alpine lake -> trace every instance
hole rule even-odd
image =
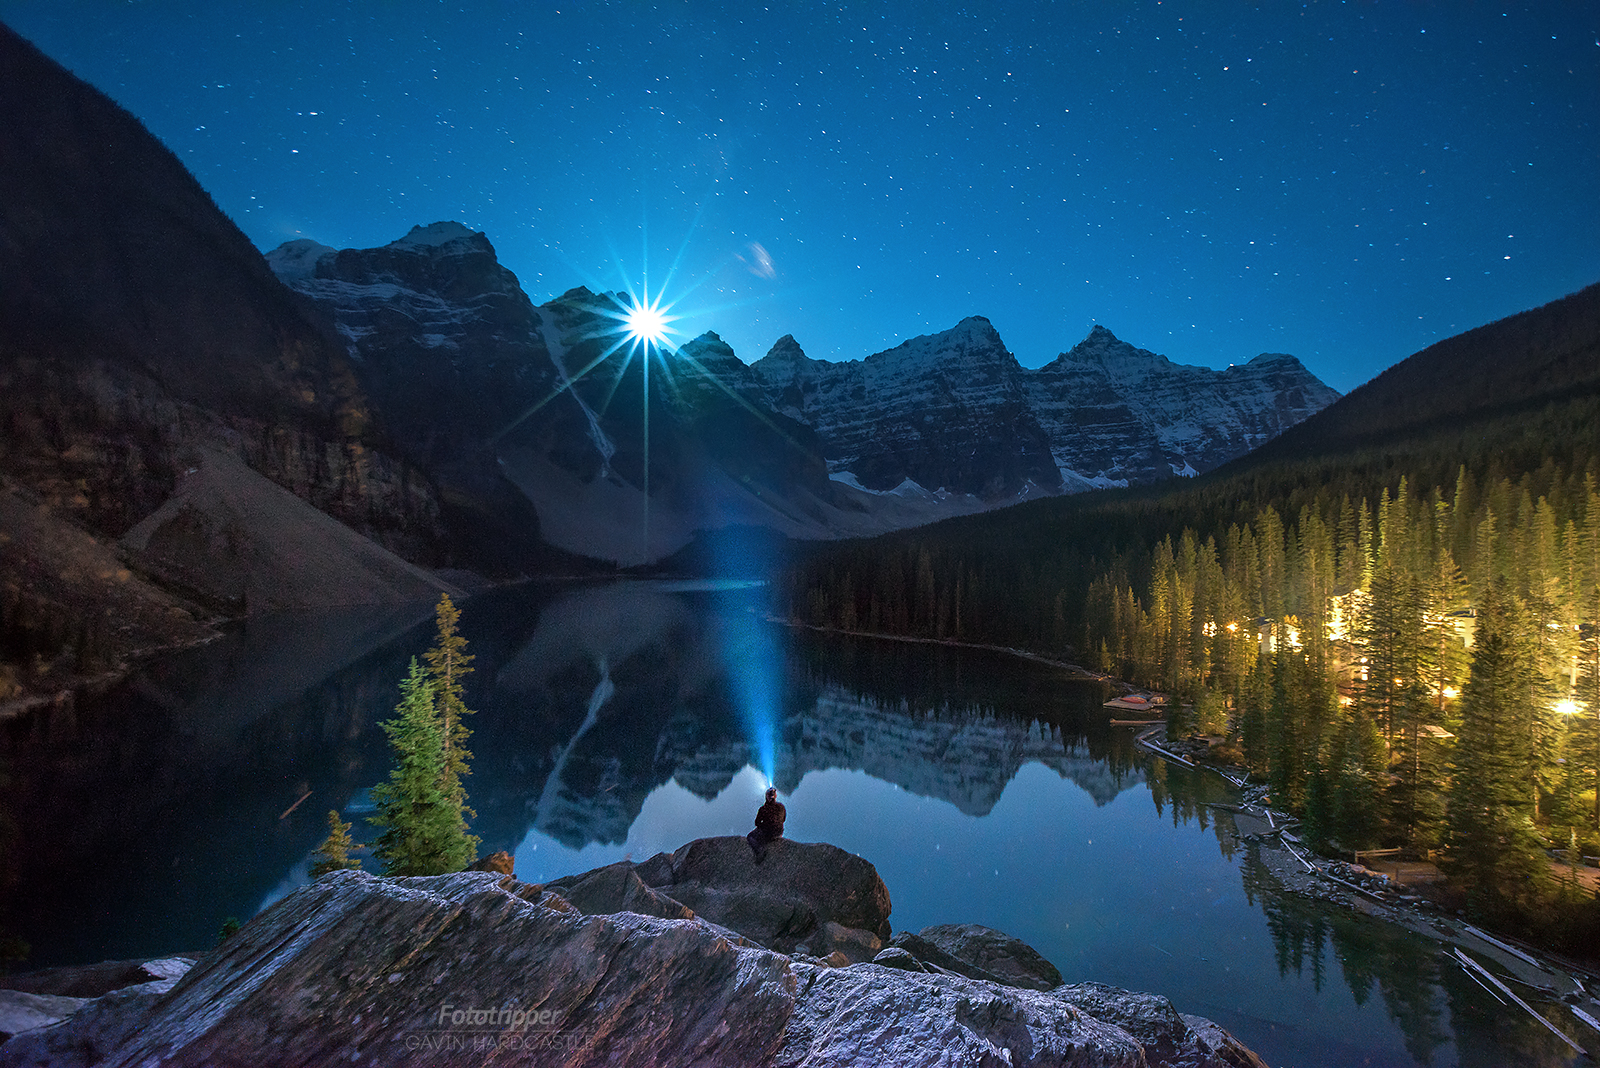
[[[770,774],[787,806],[789,838],[830,842],[872,861],[890,890],[896,931],[940,923],[981,923],[1027,940],[1074,982],[1089,980],[1168,996],[1180,1011],[1213,1018],[1275,1066],[1564,1065],[1586,1062],[1522,1010],[1487,991],[1436,940],[1348,908],[1289,892],[1234,823],[1238,790],[1218,773],[1174,765],[1135,746],[1132,729],[1109,725],[1106,686],[1018,656],[945,646],[818,634],[769,621],[759,585],[657,582],[501,587],[464,602],[461,628],[476,659],[467,686],[474,759],[467,784],[483,851],[513,851],[517,876],[530,883],[675,848],[696,837],[746,833]],[[250,619],[210,645],[158,659],[108,696],[0,723],[0,757],[11,782],[0,797],[17,832],[5,864],[13,873],[11,927],[33,946],[30,968],[208,949],[226,917],[246,919],[302,884],[332,808],[354,823],[357,840],[370,840],[368,791],[390,768],[380,722],[391,715],[408,661],[433,642],[432,604]],[[1521,996],[1577,1041],[1600,1046],[1557,1000],[1525,990]]]

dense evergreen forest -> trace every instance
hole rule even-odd
[[[1207,735],[1272,790],[1275,804],[1301,814],[1307,838],[1326,851],[1391,846],[1438,858],[1475,914],[1569,946],[1600,936],[1600,905],[1561,860],[1600,855],[1600,319],[1600,288],[1481,329],[1414,356],[1256,456],[1184,485],[1050,500],[881,538],[817,549],[790,568],[787,605],[795,618],[843,629],[1005,645],[1061,656],[1173,695],[1169,734]],[[1431,395],[1412,362],[1435,365]]]

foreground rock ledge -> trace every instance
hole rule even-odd
[[[1211,1022],[1179,1015],[1165,999],[1086,983],[1040,991],[958,973],[897,944],[881,950],[882,961],[833,966],[799,952],[787,956],[705,917],[668,918],[629,911],[587,915],[558,893],[489,871],[424,878],[383,878],[338,871],[280,901],[181,976],[128,987],[86,1002],[63,1022],[19,1034],[0,1046],[0,1065],[451,1065],[808,1066],[1035,1065],[1265,1068],[1256,1056]],[[691,844],[670,857],[657,857],[634,870],[603,869],[602,883],[681,916],[689,908],[642,884],[694,885],[707,903],[733,899],[750,909],[749,880],[730,870],[733,885],[711,886],[724,847]],[[924,931],[944,961],[1003,976],[1005,935],[972,927]],[[871,882],[856,881],[872,904],[865,912],[811,906],[820,929],[843,926],[823,914],[873,923],[877,906]],[[789,843],[790,864],[834,858],[828,849]],[[1036,986],[1040,968],[1026,951],[1027,981]],[[967,945],[981,946],[983,960],[961,960]],[[794,901],[758,913],[766,924]],[[873,935],[888,934],[886,890],[882,919]]]

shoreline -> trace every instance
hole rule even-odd
[[[1237,846],[1255,846],[1238,852],[1241,867],[1253,857],[1275,877],[1284,893],[1334,905],[1407,930],[1436,944],[1440,955],[1463,971],[1513,1013],[1524,1011],[1582,1054],[1593,1055],[1600,1046],[1600,961],[1579,961],[1504,934],[1487,932],[1418,895],[1395,891],[1388,882],[1362,887],[1357,880],[1380,878],[1344,861],[1320,856],[1302,845],[1293,832],[1300,819],[1260,803],[1267,787],[1247,785],[1214,764],[1190,761],[1151,744],[1146,738],[1163,727],[1154,727],[1140,734],[1138,745],[1157,756],[1220,775],[1242,792],[1237,804],[1209,803],[1212,811],[1267,822],[1266,831],[1244,831],[1233,818],[1229,829]],[[1529,998],[1572,1024],[1582,1046],[1550,1024],[1549,1017],[1513,994],[1501,980],[1521,987]],[[1511,1003],[1481,981],[1480,975],[1511,996]],[[1484,962],[1493,966],[1497,975],[1483,968]]]
[[[767,621],[796,629],[806,629],[816,633],[963,649],[967,649],[1006,654],[1037,663],[1066,670],[1076,678],[1085,681],[1098,681],[1129,692],[1137,692],[1137,688],[1115,677],[1092,671],[1076,663],[1052,658],[1023,649],[989,644],[965,642],[954,639],[931,638],[866,631],[851,630],[808,623],[790,618],[768,614],[764,617]]]
[[[1237,805],[1209,805],[1213,810],[1246,815],[1268,822],[1266,834],[1241,833],[1235,822],[1232,832],[1238,845],[1257,845],[1256,856],[1278,880],[1286,893],[1343,907],[1381,921],[1394,924],[1437,943],[1440,953],[1482,985],[1482,980],[1448,950],[1468,951],[1494,965],[1502,978],[1538,994],[1538,999],[1572,1011],[1562,1013],[1583,1036],[1583,1048],[1592,1056],[1600,1047],[1600,1031],[1590,1020],[1600,1020],[1600,961],[1579,961],[1501,933],[1486,932],[1419,896],[1360,886],[1350,879],[1361,878],[1346,862],[1317,855],[1292,836],[1299,818],[1258,803],[1267,788],[1250,784],[1217,765],[1180,754],[1149,740],[1159,732],[1165,742],[1165,722],[1140,730],[1134,743],[1152,756],[1219,775],[1242,794]],[[1120,692],[1139,692],[1129,682],[1070,663],[1013,647],[827,627],[768,614],[768,621],[817,633],[1001,653],[1070,672],[1077,679],[1102,682]],[[1524,1005],[1527,1011],[1550,1027],[1548,1019]],[[1512,1013],[1520,1010],[1494,994]],[[1241,866],[1247,851],[1240,850]]]
[[[1281,823],[1264,834],[1241,833],[1235,823],[1232,832],[1237,845],[1257,847],[1252,851],[1240,850],[1241,867],[1253,855],[1278,881],[1284,893],[1340,906],[1347,910],[1403,928],[1434,943],[1441,958],[1463,971],[1505,1006],[1506,1013],[1526,1013],[1554,1031],[1550,1016],[1566,1020],[1581,1046],[1565,1033],[1562,1040],[1592,1056],[1600,1047],[1600,1030],[1590,1021],[1600,1019],[1600,964],[1576,961],[1506,935],[1487,932],[1415,896],[1370,889],[1345,879],[1329,868],[1346,863],[1299,852],[1285,840],[1295,823]],[[1510,1003],[1483,983],[1476,971],[1507,992],[1504,982],[1519,988],[1533,1005]],[[1212,804],[1213,811],[1251,815],[1273,810],[1243,803],[1236,806]],[[1549,1016],[1537,1009],[1555,1009]]]

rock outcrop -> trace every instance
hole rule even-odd
[[[1339,399],[1339,394],[1312,375],[1293,355],[1265,354],[1221,370],[1175,364],[1163,356],[1132,346],[1098,325],[1081,343],[1026,377],[1030,406],[1047,434],[1067,490],[1151,481],[1178,475],[1202,473],[1254,449]]]
[[[1209,470],[1256,447],[1336,400],[1339,394],[1322,383],[1290,355],[1266,354],[1223,370],[1181,365],[1121,341],[1099,325],[1076,347],[1036,370],[1022,369],[987,319],[971,316],[946,332],[917,338],[859,361],[836,363],[809,359],[792,336],[786,336],[750,368],[774,408],[816,429],[833,474],[875,492],[892,492],[909,481],[927,492],[938,489],[1009,501],[1029,492],[1069,492],[1142,483]]]
[[[781,839],[771,843],[765,862],[756,865],[744,837],[697,838],[671,854],[661,853],[637,865],[626,861],[545,884],[587,914],[603,914],[626,910],[670,918],[701,918],[735,931],[762,946],[786,953],[797,950],[824,959],[837,950],[853,961],[870,959],[890,936],[888,891],[870,862],[831,845]]]
[[[941,489],[986,498],[1013,497],[1029,485],[1051,491],[1061,482],[1051,455],[1051,444],[1029,405],[1023,370],[988,319],[973,315],[943,333],[918,337],[859,361],[831,363],[807,359],[792,337],[785,337],[750,368],[776,408],[815,428],[833,472],[850,474],[867,490],[889,491],[909,480],[928,491]]]
[[[980,925],[932,925],[915,934],[903,933],[893,940],[892,948],[904,951],[923,962],[970,977],[1036,990],[1052,990],[1061,985],[1063,978],[1054,965],[1021,940]]]
[[[672,919],[626,911],[586,915],[559,893],[490,871],[396,880],[339,870],[281,900],[181,975],[122,988],[74,1008],[61,998],[47,1012],[72,1012],[61,1023],[23,1031],[0,1046],[0,1067],[41,1066],[340,1064],[370,1060],[390,1065],[457,1064],[784,1066],[1030,1065],[1111,1068],[1262,1068],[1253,1054],[1208,1020],[1179,1016],[1165,1000],[1087,984],[1040,990],[960,975],[896,949],[900,966],[819,961],[762,947],[699,916]],[[564,888],[671,875],[679,888],[750,891],[760,882],[732,869],[732,848],[712,839],[624,870],[617,866],[561,881]],[[1002,948],[1010,944],[1026,973],[1038,972],[1025,946],[970,926],[952,944],[964,951],[976,946],[994,974],[1015,973]],[[790,843],[788,874],[824,892],[836,850]],[[870,924],[878,906],[847,890],[832,896],[869,907],[850,916]],[[929,929],[928,942],[950,933]]]
[[[784,953],[828,923],[868,932],[885,941],[890,935],[890,893],[869,861],[825,843],[805,843],[782,839],[771,843],[765,862],[754,864],[745,838],[729,836],[694,840],[671,854],[660,854],[639,865],[639,873],[646,883],[710,919]]]

